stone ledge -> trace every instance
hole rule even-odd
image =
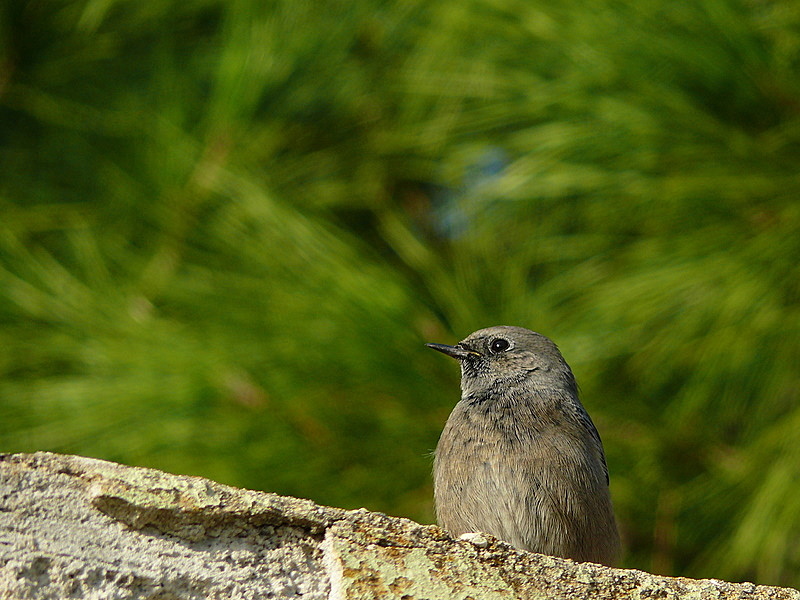
[[[749,599],[800,600],[800,592],[792,589],[669,577],[522,552],[487,535],[477,543],[454,540],[439,528],[360,509],[351,511],[320,506],[310,501],[229,487],[202,478],[180,476],[88,458],[47,453],[0,455],[0,597],[16,599],[74,598],[199,599],[212,598],[249,599],[298,597],[340,599],[380,598],[415,599],[564,598],[619,599]]]

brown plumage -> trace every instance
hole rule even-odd
[[[520,327],[497,326],[475,332],[455,346],[427,345],[460,361],[462,373],[462,395],[448,419],[436,449],[434,471],[436,511],[439,524],[455,536],[480,530],[509,542],[520,549],[611,565],[618,559],[620,544],[608,487],[608,473],[600,436],[579,400],[574,376],[554,343],[542,335]]]

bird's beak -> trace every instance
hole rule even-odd
[[[443,353],[458,360],[462,360],[471,356],[481,356],[478,352],[460,347],[440,344],[428,343],[426,346]]]

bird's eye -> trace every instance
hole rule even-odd
[[[490,344],[490,350],[494,353],[498,353],[503,352],[509,349],[510,345],[509,341],[503,338],[497,338],[492,340]]]

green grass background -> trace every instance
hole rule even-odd
[[[359,0],[350,2],[293,0],[29,0],[0,3],[0,450],[74,453],[213,478],[226,483],[432,521],[430,453],[458,393],[458,367],[421,344],[454,342],[479,327],[513,323],[554,338],[572,366],[606,446],[614,499],[627,550],[625,565],[662,573],[800,586],[800,4],[795,0],[562,0]]]

